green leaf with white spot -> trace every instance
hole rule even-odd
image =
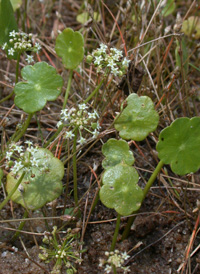
[[[137,184],[139,177],[137,172],[134,167],[129,166],[121,163],[119,164],[107,169],[103,175],[102,180],[103,185],[100,190],[100,197],[101,201],[105,206],[109,208],[113,208],[121,215],[125,216],[130,214],[134,211],[138,210],[140,208],[143,198],[143,192],[141,188]]]
[[[159,141],[157,144],[158,157],[166,164],[170,164],[171,168],[173,172],[179,175],[183,175],[196,172],[200,167],[200,117],[194,117],[190,119],[185,117],[183,118],[179,118],[174,121],[170,126],[162,130],[159,136]]]
[[[126,140],[130,140],[131,139],[137,141],[141,141],[145,139],[148,135],[148,134],[156,129],[159,121],[159,114],[155,111],[153,102],[149,97],[143,96],[139,97],[137,94],[133,93],[127,99],[127,105],[120,115],[116,120],[114,124],[115,127],[119,132],[120,137]]]
[[[84,41],[83,37],[81,33],[77,31],[74,32],[71,28],[65,28],[62,33],[60,33],[56,39],[56,43],[55,50],[58,56],[62,58],[62,61],[64,65],[67,69],[75,69],[80,63],[83,59],[84,55]]]
[[[48,167],[48,171],[42,171],[38,168],[34,167],[31,168],[32,176],[30,174],[25,176],[21,184],[23,191],[21,192],[18,190],[12,195],[11,200],[22,205],[22,206],[31,210],[35,210],[40,208],[47,203],[52,201],[60,196],[62,192],[62,179],[64,175],[64,166],[62,162],[58,159],[54,157],[50,151],[46,149],[40,148],[37,153],[34,154],[34,157],[38,160],[45,162]],[[23,172],[19,172],[16,179],[12,172],[8,174],[7,177],[6,189],[8,193],[12,191],[13,188],[17,182],[22,173]]]
[[[28,113],[33,113],[42,109],[46,105],[47,101],[55,101],[61,92],[62,84],[63,86],[63,81],[61,76],[57,74],[56,69],[49,65],[45,62],[38,62],[33,66],[29,65],[24,67],[21,72],[24,81],[16,84],[14,91],[16,95],[14,100],[16,105],[23,110]]]
[[[133,153],[129,150],[129,146],[127,142],[123,140],[118,140],[110,138],[102,147],[102,152],[106,158],[103,160],[102,165],[104,169],[107,169],[120,163],[126,163],[126,164],[131,166],[134,162],[134,158]]]

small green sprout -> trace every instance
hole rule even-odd
[[[79,264],[83,261],[79,257],[80,252],[78,251],[79,249],[80,244],[77,239],[78,239],[78,235],[73,233],[72,232],[71,228],[68,229],[66,235],[63,239],[57,236],[57,228],[55,225],[51,234],[47,233],[45,235],[43,239],[43,243],[46,245],[40,247],[42,253],[39,254],[39,258],[47,263],[51,261],[55,261],[55,264],[52,271],[50,272],[53,274],[61,273],[61,270],[64,265],[67,269],[67,273],[77,273],[77,271],[75,267],[76,264]]]

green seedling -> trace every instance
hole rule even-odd
[[[185,117],[181,118],[175,120],[171,125],[163,130],[162,131],[159,136],[159,141],[156,148],[158,152],[158,157],[162,160],[164,164],[170,164],[171,168],[173,172],[179,175],[183,175],[196,172],[199,169],[200,165],[200,117],[194,117],[190,119]]]
[[[145,96],[140,97],[136,94],[131,94],[127,99],[127,105],[120,115],[115,121],[114,126],[119,132],[120,137],[126,140],[130,140],[131,139],[137,141],[142,141],[147,137],[149,133],[155,130],[158,124],[159,120],[159,114],[155,111],[153,102],[149,97]]]
[[[43,239],[43,243],[46,245],[40,247],[42,253],[39,254],[39,258],[45,262],[46,263],[50,263],[48,262],[53,261],[55,263],[52,271],[50,272],[53,274],[61,273],[63,264],[67,269],[66,274],[72,274],[77,273],[77,271],[75,267],[75,265],[82,262],[82,259],[79,258],[80,253],[78,250],[81,243],[78,242],[78,236],[77,232],[73,231],[72,231],[70,227],[67,231],[67,233],[63,239],[60,238],[57,234],[57,228],[55,225],[51,234],[47,232]],[[85,250],[80,251],[83,253]]]
[[[24,67],[21,72],[24,81],[17,83],[14,89],[15,95],[16,93],[15,100],[15,105],[22,109],[27,113],[33,113],[38,111],[42,109],[46,105],[47,101],[55,101],[61,92],[61,88],[63,84],[63,81],[61,76],[57,74],[55,69],[51,66],[50,66],[45,62],[39,62],[32,66],[30,65]]]

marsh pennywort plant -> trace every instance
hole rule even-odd
[[[99,116],[97,112],[95,110],[91,112],[87,109],[90,108],[84,103],[82,103],[77,105],[77,107],[73,107],[70,109],[63,109],[61,112],[61,118],[59,122],[57,124],[58,129],[62,126],[64,133],[64,138],[67,139],[73,139],[73,170],[74,192],[74,198],[76,206],[78,205],[77,177],[76,154],[77,147],[77,143],[81,145],[83,145],[87,140],[83,135],[83,134],[87,134],[89,133],[94,138],[98,137],[100,127],[99,124],[98,120]]]
[[[10,169],[10,171],[7,176],[6,188],[8,195],[5,199],[0,206],[0,209],[7,203],[9,199],[13,200],[15,202],[20,204],[28,210],[34,210],[40,208],[49,202],[57,198],[61,194],[62,190],[62,179],[64,175],[64,167],[61,161],[53,156],[51,152],[46,149],[40,148],[34,145],[29,141],[27,141],[28,147],[24,148],[16,144],[12,144],[6,154],[7,163],[5,168]]]

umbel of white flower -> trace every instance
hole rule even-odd
[[[6,168],[11,170],[10,171],[15,175],[17,175],[19,171],[24,172],[26,172],[26,176],[32,175],[31,174],[31,167],[33,167],[37,168],[42,172],[44,172],[48,170],[48,166],[47,161],[44,161],[44,159],[39,159],[35,156],[38,151],[38,147],[34,147],[32,142],[31,141],[27,141],[25,142],[28,146],[29,147],[25,148],[22,146],[13,143],[9,146],[9,150],[6,153]]]
[[[82,132],[85,131],[91,134],[92,134],[93,138],[98,136],[100,127],[98,121],[99,116],[97,112],[95,110],[92,112],[87,111],[88,107],[85,103],[81,103],[83,104],[79,104],[76,108],[74,106],[70,109],[63,109],[61,112],[61,117],[59,122],[57,123],[57,127],[61,126],[59,125],[64,125],[67,129],[64,135],[64,138],[68,139],[72,139],[75,135],[74,134],[75,129],[78,128],[79,133],[80,137],[78,141],[78,143],[82,145],[86,142],[86,139],[82,136]]]
[[[123,55],[122,51],[115,48],[111,48],[109,49],[107,45],[103,44],[100,44],[100,47],[93,51],[92,55],[88,55],[87,58],[88,63],[92,63],[92,61],[97,68],[97,72],[103,72],[103,70],[106,74],[110,73],[114,75],[115,76],[119,76],[119,77],[123,76],[126,72],[128,68],[130,60],[129,60],[125,57],[123,57]]]
[[[14,30],[9,33],[10,40],[9,38],[9,43],[4,43],[2,47],[3,50],[7,50],[8,56],[10,57],[14,56],[15,53],[22,53],[28,51],[38,52],[41,48],[41,47],[39,43],[35,43],[33,46],[32,37],[33,39],[33,34],[31,33],[27,34],[23,32],[17,32]],[[27,55],[26,61],[29,63],[33,62],[34,61],[32,56],[31,55]]]

